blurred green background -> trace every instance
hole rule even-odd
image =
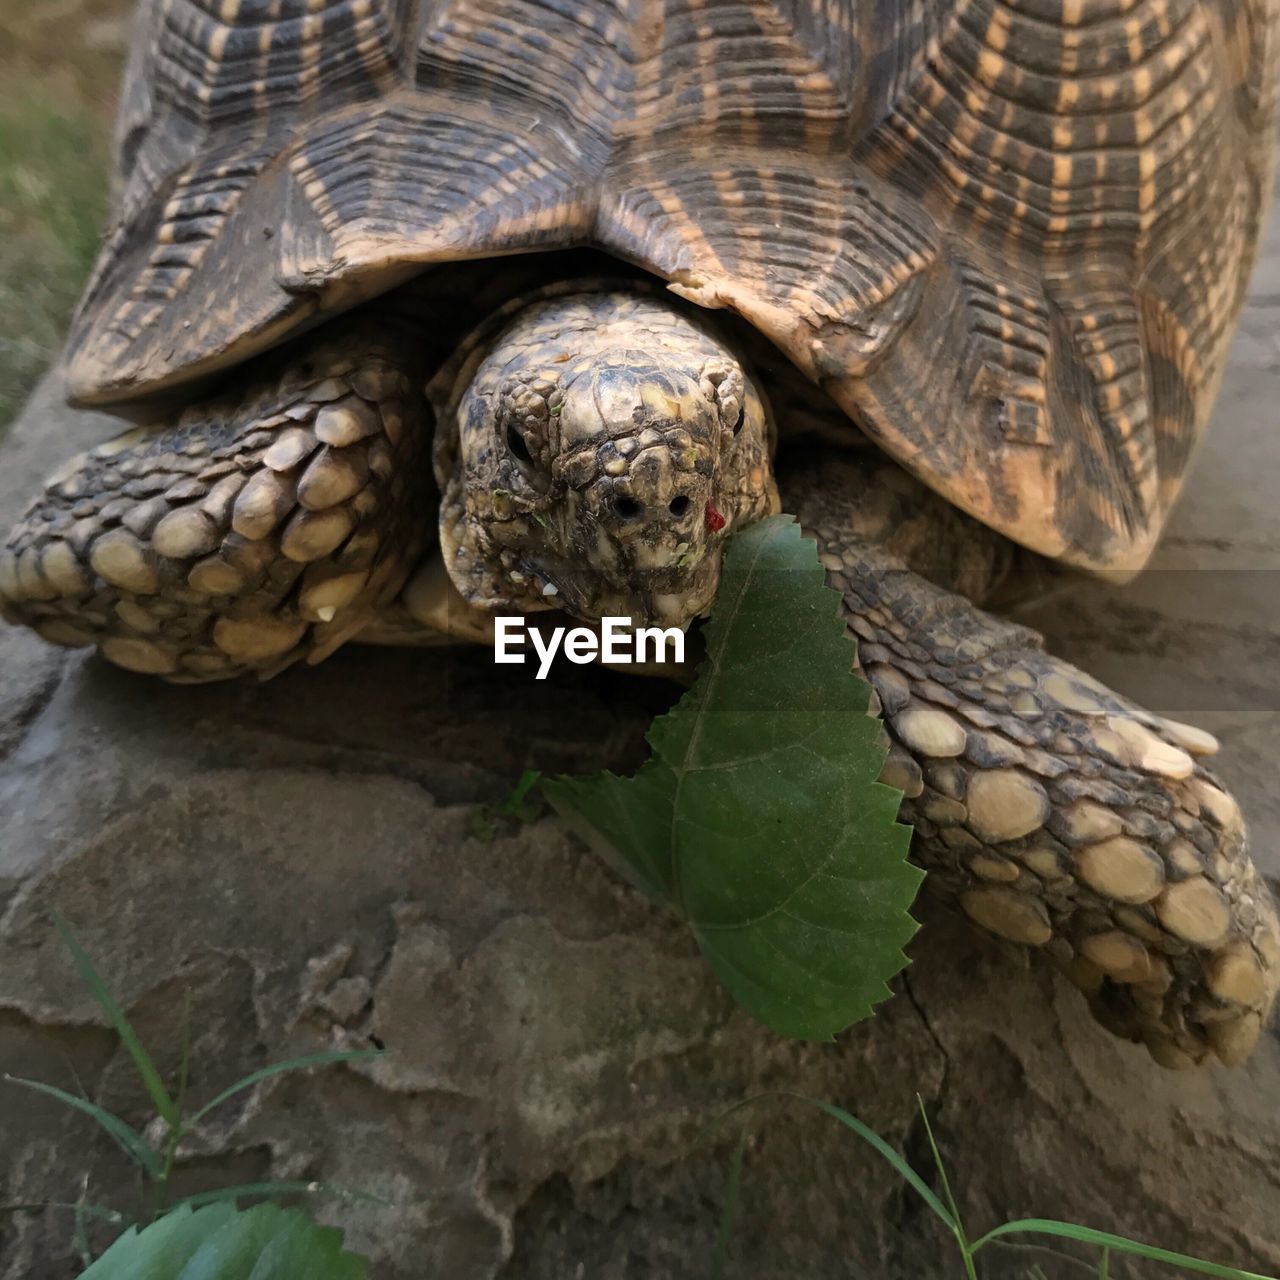
[[[94,256],[106,210],[111,124],[117,83],[125,52],[133,0],[0,0],[0,429],[2,433],[60,347],[66,325]]]

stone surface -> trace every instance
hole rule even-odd
[[[765,1090],[795,1090],[847,1105],[925,1169],[930,1166],[914,1095],[925,1098],[971,1230],[1027,1214],[1072,1219],[1265,1271],[1280,1272],[1280,1045],[1269,1031],[1247,1068],[1168,1074],[1094,1024],[1076,991],[1018,948],[985,941],[927,906],[911,969],[879,1016],[827,1046],[786,1042],[757,1028],[727,1003],[680,926],[612,876],[551,819],[486,832],[480,805],[502,795],[526,765],[550,771],[636,763],[646,720],[672,696],[664,685],[570,667],[542,685],[477,653],[346,650],[316,670],[292,671],[270,683],[175,689],[0,629],[0,1069],[77,1089],[143,1124],[146,1100],[41,914],[52,903],[65,912],[167,1070],[177,1065],[185,1000],[192,1011],[192,1099],[203,1100],[246,1070],[289,1054],[382,1041],[392,1052],[378,1063],[277,1080],[219,1110],[182,1151],[182,1190],[267,1177],[331,1181],[382,1195],[392,1207],[325,1203],[386,1280],[693,1277],[706,1275],[733,1132],[695,1146],[701,1127],[731,1103]],[[1154,570],[1123,591],[1093,583],[1027,614],[1063,653],[1126,693],[1222,737],[1221,771],[1242,801],[1262,866],[1276,874],[1280,519],[1270,480],[1279,473],[1280,237],[1271,236],[1208,443]],[[919,1201],[854,1137],[801,1103],[773,1100],[743,1113],[751,1133],[730,1274],[783,1280],[816,1276],[918,1277],[956,1273],[948,1242]],[[138,1190],[122,1158],[81,1116],[7,1085],[0,1097],[0,1201],[92,1199],[126,1208]],[[0,453],[0,524],[64,454],[115,429],[108,420],[63,409],[56,377],[46,384]],[[0,1278],[42,1280],[73,1274],[69,1213],[0,1219]],[[1079,1274],[1050,1256],[992,1253],[987,1277]]]

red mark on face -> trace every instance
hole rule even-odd
[[[706,504],[705,513],[705,521],[707,529],[712,533],[716,533],[723,529],[727,523],[726,519],[716,508],[713,500],[709,499]]]

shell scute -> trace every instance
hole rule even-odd
[[[842,0],[435,0],[152,0],[139,30],[123,96],[116,223],[84,299],[69,349],[73,391],[87,403],[125,402],[246,358],[323,312],[340,310],[434,263],[588,244],[642,265],[690,300],[743,314],[888,452],[957,505],[1030,547],[1089,568],[1139,568],[1180,488],[1218,383],[1272,177],[1271,121],[1280,66],[1280,0],[945,0],[884,6]]]

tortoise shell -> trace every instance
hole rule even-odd
[[[436,262],[590,245],[646,268],[695,303],[737,310],[834,398],[869,437],[958,506],[1031,548],[1089,568],[1137,568],[1147,556],[1180,485],[1218,384],[1270,186],[1280,0],[144,0],[120,112],[115,221],[80,309],[69,349],[73,394],[85,403],[127,402],[239,361],[314,320],[380,293]]]

